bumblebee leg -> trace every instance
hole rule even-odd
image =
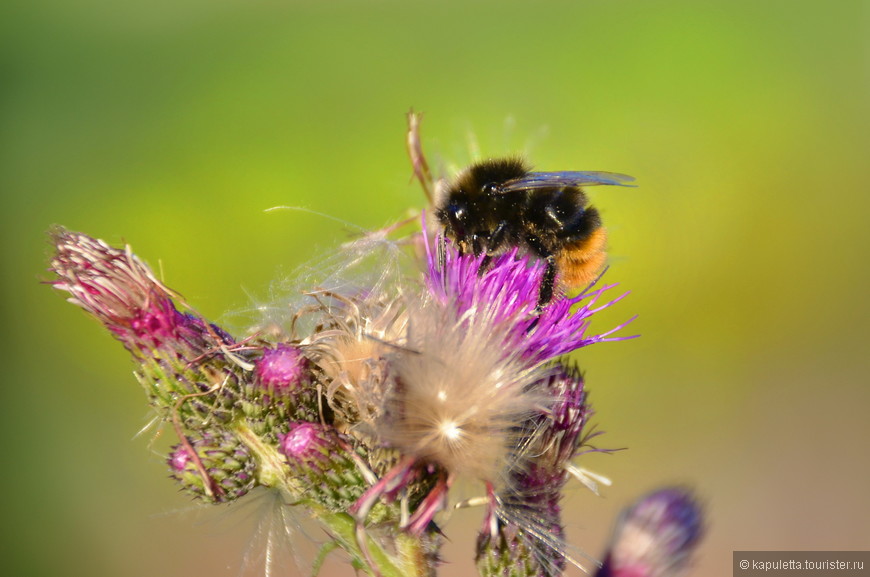
[[[546,268],[539,289],[539,294],[536,310],[539,314],[543,309],[552,299],[554,295],[556,272],[556,257],[551,251],[547,250],[538,237],[534,236],[528,236],[526,241],[530,248],[546,262]]]
[[[445,235],[440,235],[439,241],[437,245],[437,255],[438,271],[444,271],[446,266],[446,251],[447,239]]]
[[[554,255],[548,255],[545,260],[546,264],[546,269],[540,285],[537,309],[539,313],[552,299],[554,294],[556,267],[556,260]]]
[[[492,258],[489,254],[485,254],[481,260],[480,268],[479,266],[478,271],[478,277],[483,276],[483,274],[489,270],[490,265]]]
[[[478,237],[479,240],[480,250],[475,250],[475,255],[484,254],[478,271],[479,276],[489,270],[493,256],[497,254],[504,242],[506,233],[508,226],[507,222],[502,221],[496,227],[486,240],[484,245],[482,238]]]
[[[509,227],[508,221],[501,221],[490,234],[486,246],[486,251],[489,256],[497,252],[504,244],[507,231]]]

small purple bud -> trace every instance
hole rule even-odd
[[[299,349],[291,345],[285,344],[280,344],[274,349],[266,349],[261,357],[255,364],[255,374],[256,382],[266,389],[278,394],[289,392],[303,380],[309,365],[308,360],[304,357]]]
[[[625,511],[618,524],[606,560],[595,577],[677,577],[685,574],[689,564],[689,558],[699,542],[703,532],[702,511],[694,498],[688,490],[677,488],[666,488],[646,495]]]
[[[279,435],[281,452],[292,461],[307,461],[313,458],[318,459],[323,457],[324,449],[328,449],[330,444],[327,437],[334,434],[331,429],[315,423],[300,422],[292,425],[290,431],[285,435]]]
[[[183,471],[192,458],[188,450],[183,446],[178,446],[170,455],[168,462],[171,468],[174,472],[179,473]]]
[[[279,451],[286,456],[290,470],[296,481],[303,485],[305,496],[331,511],[347,511],[349,507],[357,501],[368,486],[367,482],[360,474],[348,439],[344,438],[333,428],[316,423],[306,422],[291,422],[287,435],[279,435]]]

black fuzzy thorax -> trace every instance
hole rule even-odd
[[[557,254],[565,244],[585,239],[602,224],[597,210],[588,206],[588,199],[580,188],[567,186],[501,191],[502,185],[530,175],[531,169],[523,160],[516,158],[485,160],[468,168],[449,187],[440,206],[436,210],[436,216],[444,227],[446,235],[456,241],[463,252],[497,254],[513,246],[524,248],[541,257]]]

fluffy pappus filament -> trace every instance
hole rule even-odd
[[[389,346],[385,343],[402,343],[406,332],[407,314],[400,298],[365,298],[361,294],[350,297],[328,292],[310,295],[318,302],[313,311],[319,316],[322,329],[305,342],[307,353],[323,372],[327,383],[326,398],[341,423],[352,424],[360,421],[371,426],[380,415],[389,393],[385,375],[384,356]]]
[[[479,479],[496,486],[501,485],[511,467],[518,438],[517,425],[543,409],[548,399],[531,386],[540,379],[543,369],[526,361],[514,349],[505,349],[503,332],[495,324],[475,322],[470,311],[458,318],[455,311],[433,300],[409,306],[408,332],[405,344],[388,355],[390,378],[395,384],[384,417],[377,425],[378,435],[384,442],[421,462],[440,465],[451,477],[459,476]]]

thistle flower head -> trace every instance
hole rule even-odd
[[[608,339],[606,335],[587,335],[590,315],[623,297],[597,308],[592,305],[605,289],[572,299],[558,298],[541,311],[538,306],[538,292],[544,273],[544,264],[514,251],[492,258],[462,254],[449,242],[440,238],[441,255],[436,256],[427,243],[426,287],[430,299],[411,310],[409,324],[408,353],[399,356],[411,374],[395,371],[402,383],[400,398],[422,389],[429,397],[421,400],[427,411],[415,426],[416,435],[403,431],[402,438],[419,438],[419,446],[445,432],[464,439],[457,415],[467,416],[481,430],[480,448],[489,458],[474,457],[478,467],[492,458],[500,464],[479,478],[500,485],[500,475],[512,474],[511,469],[541,468],[541,463],[521,462],[525,451],[556,460],[550,473],[554,478],[564,474],[564,463],[574,456],[574,446],[586,417],[581,377],[548,368],[546,362],[578,348]],[[546,420],[548,426],[535,425],[535,439],[518,438],[518,422],[530,425]],[[491,450],[500,439],[506,444],[508,453]],[[587,297],[588,301],[571,313],[571,307]],[[452,446],[450,452],[461,457],[466,453]],[[451,409],[447,399],[455,399],[456,407]],[[529,451],[530,444],[541,445]],[[565,441],[565,429],[571,430]]]
[[[229,334],[192,312],[182,312],[176,307],[177,295],[156,279],[151,271],[128,247],[123,250],[112,248],[102,241],[59,228],[52,233],[57,252],[50,267],[57,277],[51,284],[57,289],[70,293],[69,300],[99,320],[130,352],[138,363],[136,374],[149,396],[152,406],[163,415],[174,413],[188,426],[195,428],[210,419],[231,420],[246,365],[242,359],[228,350],[237,345]]]
[[[599,298],[616,285],[606,285],[591,292],[585,292],[573,298],[557,297],[542,310],[538,309],[538,296],[545,269],[544,263],[527,255],[522,255],[515,249],[493,258],[463,254],[448,240],[440,239],[441,256],[435,254],[427,243],[427,258],[426,281],[429,292],[445,306],[451,307],[463,321],[485,324],[504,335],[504,347],[521,350],[524,357],[531,363],[542,363],[593,343],[631,338],[610,336],[628,324],[632,319],[604,333],[596,335],[587,335],[590,317],[595,313],[616,303],[628,294],[623,294],[602,305],[596,306]]]
[[[666,488],[651,493],[641,498],[624,512],[615,530],[607,557],[596,575],[600,577],[677,577],[685,574],[689,568],[690,558],[702,536],[703,526],[701,509],[691,493],[682,488]]]
[[[515,424],[525,420],[545,403],[546,399],[531,386],[541,375],[541,368],[528,363],[518,351],[505,348],[502,334],[490,324],[474,319],[467,322],[437,301],[430,300],[410,307],[407,336],[404,345],[391,351],[388,356],[393,393],[387,401],[384,416],[378,424],[381,439],[404,454],[416,456],[420,461],[440,465],[451,475],[467,477],[501,485],[504,473],[510,468],[508,460],[516,440]]]
[[[557,299],[541,312],[538,306],[538,289],[543,277],[543,265],[514,251],[491,259],[461,253],[444,239],[437,240],[444,252],[436,256],[426,243],[426,266],[423,285],[417,292],[399,291],[391,302],[403,311],[401,329],[391,342],[371,337],[378,349],[378,369],[367,372],[365,379],[349,388],[379,392],[369,399],[376,407],[372,428],[374,440],[404,456],[395,469],[365,494],[356,510],[363,516],[378,496],[394,495],[398,489],[416,481],[425,470],[442,478],[412,516],[408,526],[420,531],[444,505],[445,496],[454,478],[463,477],[480,480],[495,499],[491,516],[505,517],[517,512],[513,522],[534,519],[535,529],[525,531],[528,537],[554,534],[549,545],[558,551],[561,538],[558,498],[586,416],[581,378],[552,379],[552,360],[581,346],[607,339],[605,335],[588,336],[589,318],[597,309],[587,302],[572,313],[570,309],[582,299]],[[516,506],[520,498],[535,494],[536,507]],[[543,511],[545,521],[533,517]]]
[[[556,365],[536,386],[550,398],[549,411],[536,413],[519,427],[523,432],[507,484],[497,492],[493,521],[484,527],[478,536],[477,551],[478,564],[487,566],[491,574],[499,574],[499,567],[507,571],[517,563],[517,556],[522,557],[523,576],[550,577],[560,574],[566,563],[564,536],[561,520],[561,495],[573,466],[571,462],[587,438],[583,433],[592,410],[587,406],[583,377],[575,366]]]
[[[179,297],[156,279],[150,269],[127,247],[122,250],[112,248],[102,241],[83,234],[56,228],[52,233],[56,251],[50,267],[59,279],[51,282],[54,288],[70,293],[68,301],[82,308],[97,319],[135,355],[159,349],[176,349],[180,347],[203,349],[214,344],[224,345],[233,343],[228,334],[193,314],[180,312],[172,301]]]

